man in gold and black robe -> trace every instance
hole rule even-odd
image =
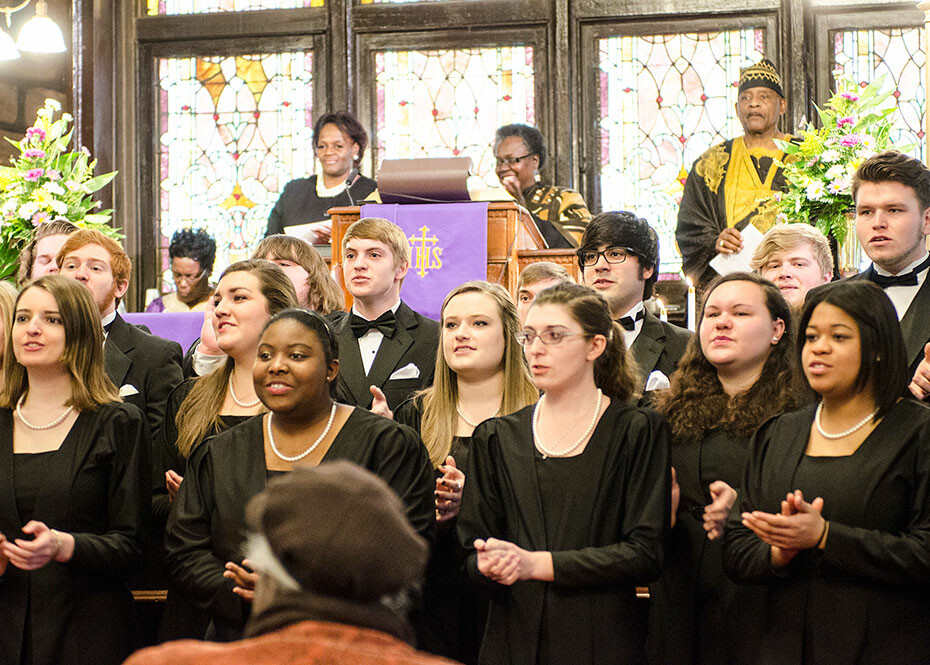
[[[686,182],[679,211],[676,238],[683,260],[684,272],[697,284],[704,286],[717,274],[708,264],[718,253],[729,254],[742,249],[741,230],[751,223],[764,233],[774,222],[775,211],[762,205],[762,201],[774,192],[785,189],[785,181],[779,163],[785,156],[774,139],[789,140],[789,136],[779,131],[778,124],[787,107],[781,78],[770,61],[766,59],[741,71],[736,112],[744,131],[744,135],[711,147],[694,164]]]

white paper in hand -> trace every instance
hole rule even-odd
[[[720,275],[724,275],[734,272],[752,272],[750,261],[755,250],[762,240],[763,235],[753,224],[748,224],[741,232],[743,247],[740,252],[732,254],[718,254],[711,260],[709,265]]]

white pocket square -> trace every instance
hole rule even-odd
[[[646,391],[661,390],[670,388],[670,382],[667,376],[660,371],[656,370],[651,373],[648,378],[645,389]]]
[[[125,384],[119,388],[119,395],[122,397],[127,397],[133,395],[139,394],[139,392],[133,385],[129,384]]]
[[[409,364],[393,372],[390,376],[388,380],[415,379],[420,377],[420,373],[418,367],[412,363]]]

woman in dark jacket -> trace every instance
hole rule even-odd
[[[62,663],[120,664],[132,651],[132,598],[126,582],[127,575],[141,563],[145,520],[149,506],[149,456],[143,416],[135,406],[122,404],[116,388],[106,376],[103,357],[103,336],[98,313],[89,291],[77,281],[50,274],[31,283],[18,297],[4,357],[6,384],[0,398],[0,596],[0,663],[46,665]]]
[[[166,533],[167,561],[172,585],[213,618],[213,636],[222,641],[240,638],[249,612],[253,579],[241,552],[245,536],[245,503],[265,488],[267,480],[299,466],[315,465],[338,459],[351,461],[383,478],[405,503],[410,523],[421,535],[431,539],[434,525],[433,476],[426,452],[414,431],[368,411],[336,403],[332,396],[338,371],[338,345],[328,322],[316,312],[289,308],[272,318],[261,335],[253,376],[255,391],[269,413],[233,427],[200,444],[193,453],[169,518]]]
[[[724,547],[726,570],[737,582],[766,584],[768,619],[754,662],[762,665],[916,663],[930,663],[930,620],[930,408],[902,397],[909,381],[904,344],[895,309],[881,289],[864,279],[819,286],[808,294],[800,325],[799,356],[810,387],[822,398],[817,405],[770,420],[754,437],[739,503],[740,513],[733,512]]]
[[[357,119],[348,111],[339,111],[318,117],[313,130],[314,151],[321,168],[320,173],[288,182],[269,216],[266,236],[284,233],[287,226],[308,225],[299,236],[311,244],[326,244],[330,241],[331,225],[328,210],[333,207],[357,205],[376,191],[376,182],[360,174],[358,168],[368,142],[368,135]]]

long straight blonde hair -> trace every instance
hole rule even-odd
[[[190,392],[180,405],[175,420],[178,432],[177,447],[183,457],[188,457],[195,446],[202,441],[211,428],[218,429],[224,426],[219,412],[224,402],[229,379],[235,366],[235,360],[230,356],[223,365],[207,375],[196,380]],[[252,259],[231,264],[223,273],[220,280],[229,273],[241,271],[252,273],[258,278],[261,292],[266,301],[266,306],[270,317],[286,309],[297,306],[296,292],[292,283],[280,267],[269,261]]]
[[[447,295],[442,306],[440,320],[442,320],[446,306],[455,297],[461,294],[474,292],[488,295],[496,302],[504,337],[504,350],[500,365],[503,376],[503,391],[500,415],[507,415],[539,400],[539,393],[532,380],[523,358],[522,349],[515,337],[519,329],[519,319],[515,305],[507,291],[499,285],[483,281],[471,281],[458,286]],[[436,357],[434,384],[416,394],[422,402],[421,436],[434,466],[442,465],[450,451],[457,423],[458,386],[456,373],[446,363],[441,340]],[[441,325],[441,334],[445,335],[445,328]]]

